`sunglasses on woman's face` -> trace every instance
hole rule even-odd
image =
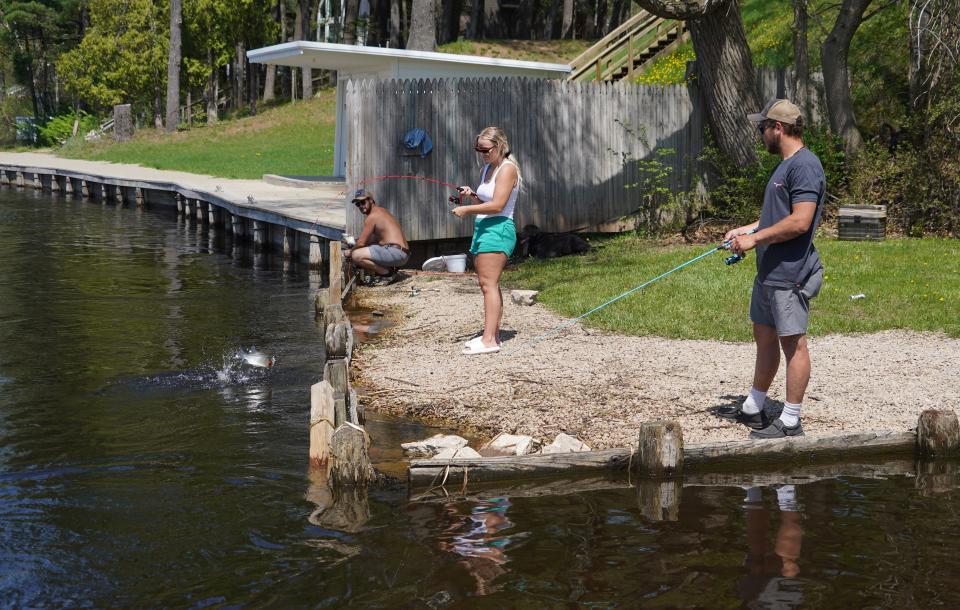
[[[494,150],[495,147],[482,148],[478,146],[475,146],[475,151],[482,154],[486,154],[493,150]]]

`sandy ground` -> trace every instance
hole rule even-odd
[[[506,291],[503,323],[506,339],[501,354],[461,356],[462,342],[474,336],[481,327],[482,302],[475,278],[419,275],[386,288],[363,288],[357,296],[364,304],[387,311],[396,324],[380,342],[365,346],[356,357],[360,381],[370,389],[365,399],[369,408],[420,418],[445,421],[456,427],[491,436],[501,431],[526,434],[549,441],[560,431],[578,436],[596,449],[633,446],[642,421],[673,418],[680,421],[686,443],[746,439],[747,428],[721,420],[712,413],[716,407],[741,402],[751,386],[755,350],[753,344],[622,336],[584,328],[578,324],[532,346],[527,342],[564,321],[540,305],[514,305]],[[807,435],[912,429],[923,408],[956,408],[960,391],[960,341],[941,334],[890,331],[867,335],[837,335],[809,338],[813,371],[803,407],[802,422]],[[784,364],[767,397],[766,411],[779,412],[784,396]]]

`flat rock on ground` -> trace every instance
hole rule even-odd
[[[660,419],[678,419],[687,443],[745,439],[749,432],[743,427],[720,419],[711,412],[717,407],[741,402],[751,386],[755,351],[754,344],[623,336],[573,325],[559,334],[511,355],[507,353],[564,321],[541,305],[519,306],[505,296],[503,322],[506,337],[501,354],[462,356],[463,342],[475,336],[481,327],[482,304],[475,277],[415,277],[385,288],[361,289],[358,297],[367,305],[390,311],[396,324],[379,343],[366,345],[356,358],[361,381],[372,389],[366,399],[370,408],[414,417],[437,419],[491,436],[499,432],[527,434],[548,443],[559,431],[574,435],[596,449],[635,446],[641,421]],[[960,341],[938,333],[891,331],[864,335],[833,335],[808,338],[814,367],[801,418],[807,434],[835,434],[885,430],[904,431],[915,427],[919,413],[926,408],[960,408]],[[783,363],[770,391],[766,409],[775,413],[781,409],[784,396],[784,367]],[[420,290],[411,298],[412,286]]]

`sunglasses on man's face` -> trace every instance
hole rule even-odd
[[[768,124],[762,123],[758,125],[758,130],[761,136],[764,134],[766,129],[771,128],[775,126],[775,124]]]
[[[493,150],[494,150],[495,147],[482,148],[478,146],[475,146],[475,151],[482,154],[486,154]]]

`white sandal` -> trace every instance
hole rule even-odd
[[[470,347],[475,344],[482,344],[482,335],[481,335],[467,341],[463,343],[463,347]],[[497,344],[498,346],[502,346],[502,342],[498,341]]]
[[[491,347],[484,346],[481,340],[465,347],[462,352],[463,355],[474,355],[492,353],[500,352],[501,348],[499,345]]]

